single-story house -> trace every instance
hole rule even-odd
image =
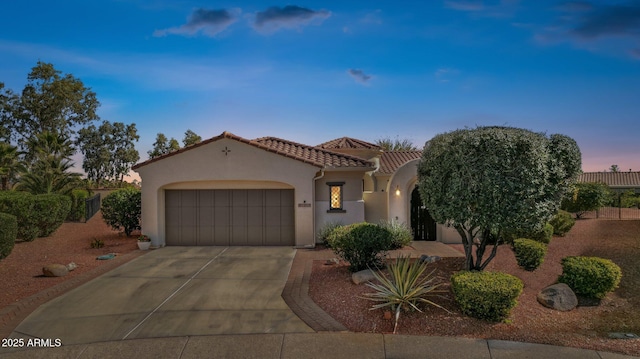
[[[640,172],[634,172],[631,171],[627,172],[585,172],[580,175],[578,182],[601,182],[605,184],[617,193],[623,193],[630,190],[634,190],[636,193],[640,193]]]
[[[251,140],[226,132],[199,143],[138,164],[133,167],[142,179],[142,220],[143,232],[151,237],[154,246],[177,245],[277,245],[301,247],[315,247],[317,230],[329,222],[347,224],[365,221],[375,223],[384,220],[394,220],[407,223],[412,227],[416,240],[436,240],[444,242],[460,242],[459,237],[455,230],[435,223],[422,204],[416,187],[417,177],[417,164],[421,155],[421,151],[398,151],[386,152],[374,144],[346,137],[311,146],[273,137],[265,137]]]

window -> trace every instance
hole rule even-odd
[[[343,188],[344,182],[328,182],[330,198],[329,199],[330,209],[326,212],[335,212],[342,213],[347,212],[343,208]]]

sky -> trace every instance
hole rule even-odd
[[[409,139],[419,147],[437,134],[463,128],[493,125],[518,127],[549,134],[559,133],[575,138],[583,154],[583,171],[605,171],[614,163],[623,171],[640,171],[640,1],[484,1],[464,0],[424,1],[251,1],[87,0],[34,1],[3,1],[0,14],[0,82],[17,93],[25,87],[28,72],[40,61],[51,63],[64,74],[72,74],[95,92],[101,104],[98,113],[103,121],[135,123],[141,140],[135,145],[144,161],[158,131],[181,141],[188,128],[206,139],[228,131],[245,138],[273,136],[312,146],[344,135],[371,142],[384,137]]]

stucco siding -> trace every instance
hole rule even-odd
[[[294,188],[294,193],[296,246],[309,246],[314,244],[313,208],[297,204],[312,203],[314,188],[313,178],[318,170],[315,166],[259,149],[250,145],[233,140],[224,138],[206,145],[165,158],[160,161],[150,163],[137,169],[142,179],[142,216],[143,232],[151,237],[154,246],[165,246],[165,217],[164,189],[216,189],[231,188],[235,189],[280,188]]]

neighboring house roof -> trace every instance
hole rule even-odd
[[[380,146],[361,140],[348,137],[342,137],[336,139],[325,142],[316,146],[317,148],[330,149],[369,149],[380,150],[381,148]]]
[[[585,172],[580,175],[578,181],[581,182],[602,182],[613,188],[640,188],[640,172]]]
[[[366,169],[373,168],[374,164],[358,157],[333,152],[326,150],[272,137],[265,137],[253,140],[246,139],[226,131],[221,134],[201,142],[161,156],[139,163],[132,167],[134,170],[147,165],[167,158],[219,140],[224,138],[231,139],[274,153],[322,168],[359,168]]]
[[[261,137],[252,141],[272,149],[281,154],[287,154],[294,158],[312,162],[322,167],[337,168],[370,168],[375,167],[373,163],[358,157],[330,151],[322,148],[314,147],[274,137]]]
[[[380,167],[377,173],[384,174],[392,174],[396,172],[399,168],[408,162],[414,160],[418,159],[422,156],[422,151],[392,151],[388,152],[382,152],[380,159]]]

